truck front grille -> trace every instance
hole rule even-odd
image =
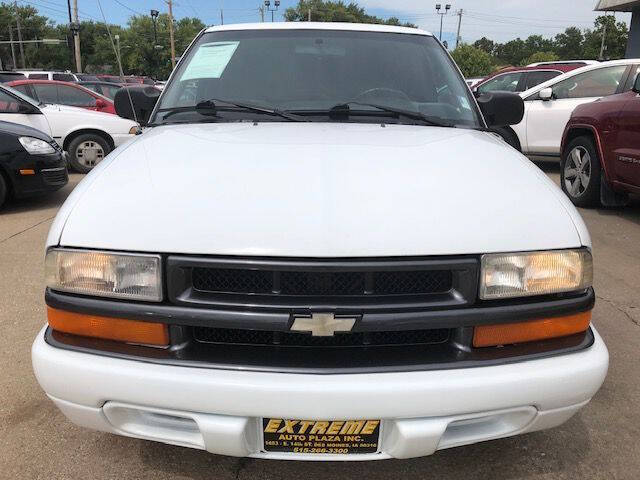
[[[478,263],[476,258],[465,257],[449,258],[355,259],[351,260],[230,258],[169,256],[167,260],[167,288],[170,302],[179,305],[221,309],[246,310],[260,309],[293,313],[324,312],[365,314],[370,311],[417,310],[428,308],[460,307],[472,304],[477,299]]]
[[[212,344],[294,347],[304,347],[308,348],[319,347],[364,347],[432,345],[448,342],[450,335],[450,329],[442,329],[395,331],[337,333],[333,336],[323,337],[304,333],[273,331],[247,330],[195,327],[193,331],[194,340],[201,343]]]
[[[308,296],[356,296],[375,295],[379,296],[398,295],[422,295],[448,292],[452,287],[453,276],[451,271],[443,270],[387,271],[373,271],[369,272],[345,271],[328,272],[234,269],[197,267],[192,270],[193,288],[202,292],[273,295]]]

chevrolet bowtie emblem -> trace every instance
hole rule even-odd
[[[356,317],[337,317],[332,313],[314,313],[310,316],[302,316],[298,315],[294,316],[294,321],[291,327],[291,331],[302,332],[311,332],[312,336],[319,336],[328,337],[333,336],[337,332],[350,332],[356,321]]]

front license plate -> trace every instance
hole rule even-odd
[[[366,454],[375,453],[379,451],[380,420],[347,420],[343,421],[321,420],[296,420],[272,418],[263,418],[262,424],[263,430],[263,449],[267,452],[281,452],[305,454]]]

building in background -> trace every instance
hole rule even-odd
[[[632,12],[632,18],[630,26],[629,37],[626,52],[626,58],[640,58],[640,0],[599,0],[595,10],[600,11],[625,12]]]

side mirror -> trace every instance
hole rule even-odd
[[[107,103],[102,99],[98,98],[95,103],[96,107],[100,109],[105,108],[107,107]]]
[[[553,89],[550,87],[548,87],[541,90],[540,90],[539,94],[539,98],[544,101],[548,101],[553,99]]]
[[[121,117],[136,121],[142,126],[146,125],[154,108],[160,94],[160,91],[152,86],[146,86],[142,85],[136,86],[124,86],[118,90],[114,97],[114,105],[117,114]]]
[[[477,97],[478,104],[482,112],[489,127],[496,127],[519,124],[522,120],[524,115],[524,101],[518,94],[507,92],[496,92],[483,93]]]
[[[638,75],[637,75],[634,83],[633,90],[636,93],[640,93],[640,74]]]

